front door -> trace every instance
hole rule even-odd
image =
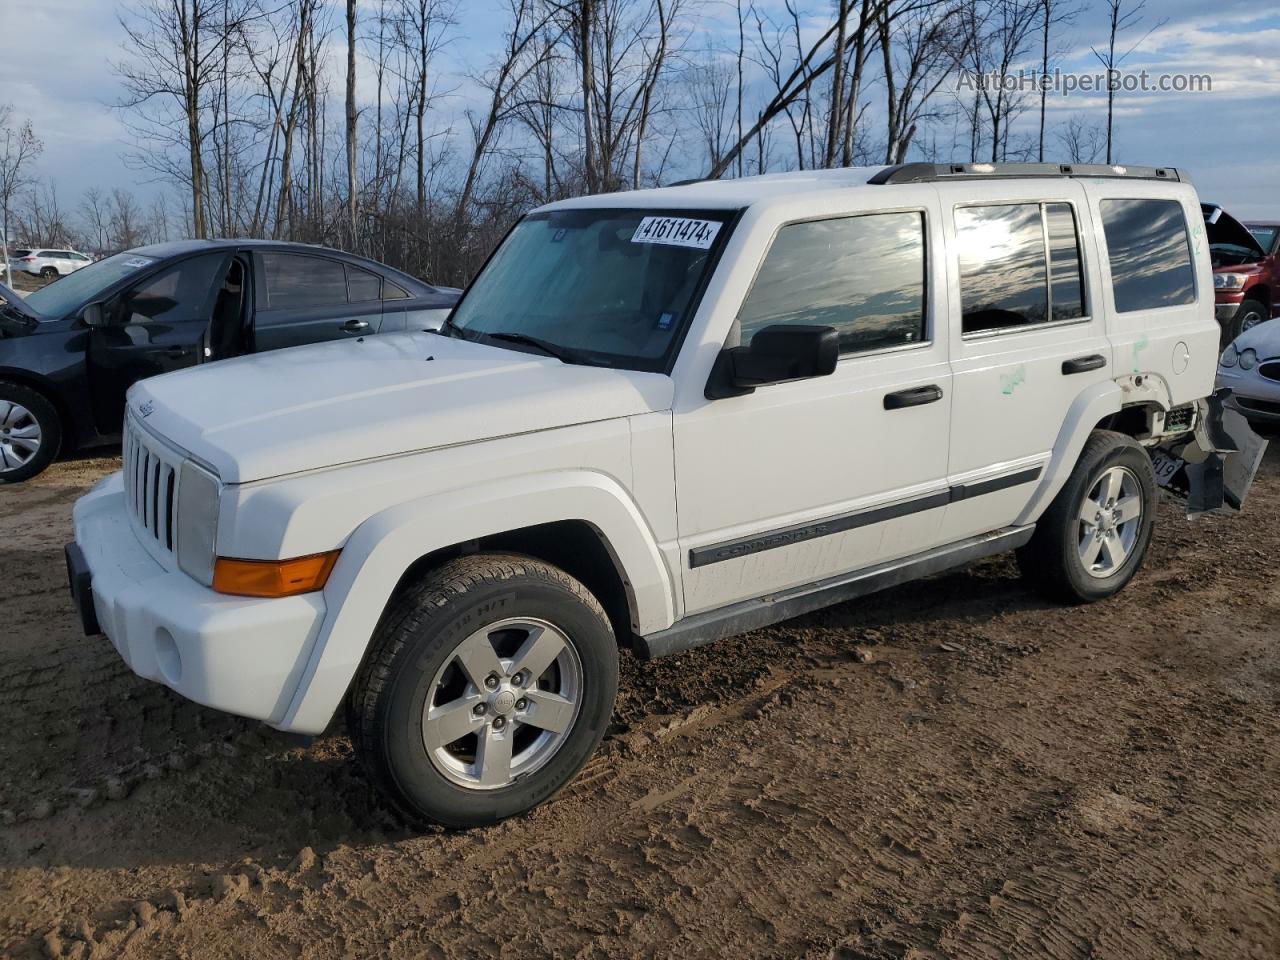
[[[221,286],[231,255],[227,253],[215,253],[185,259],[154,274],[111,300],[103,309],[103,324],[90,330],[89,366],[95,423],[101,433],[114,434],[121,430],[126,392],[138,380],[195,364],[212,314],[216,290]]]
[[[1066,179],[1052,181],[1053,195],[1046,200],[1046,181],[1011,181],[1002,185],[1002,197],[993,201],[989,183],[947,185],[945,215],[951,219],[949,263],[954,391],[949,469],[952,486],[964,492],[947,511],[945,539],[958,540],[1013,524],[1035,493],[1075,399],[1113,376],[1112,356],[1092,263],[1093,247],[1081,242],[1089,215],[1082,186]]]
[[[944,510],[951,384],[945,336],[935,335],[932,321],[942,301],[925,275],[937,241],[936,211],[918,208],[790,223],[780,228],[735,322],[728,346],[748,343],[755,332],[773,324],[822,324],[838,329],[842,356],[833,375],[760,387],[748,396],[708,401],[674,414],[678,533],[687,615],[762,596],[935,546]]]

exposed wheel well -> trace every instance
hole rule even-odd
[[[627,581],[623,572],[602,534],[585,520],[567,520],[522,528],[435,550],[416,560],[401,577],[395,592],[433,567],[456,556],[487,551],[525,554],[558,567],[577,579],[599,600],[609,617],[620,645],[629,646],[631,642],[633,617]]]
[[[20,370],[0,369],[0,381],[13,383],[34,391],[40,394],[55,408],[62,426],[62,442],[59,454],[65,454],[76,447],[78,443],[78,426],[63,398],[48,382],[25,371]]]
[[[1096,430],[1106,430],[1124,434],[1135,439],[1145,439],[1151,435],[1151,426],[1153,415],[1161,409],[1157,405],[1148,403],[1138,403],[1123,407],[1122,409],[1099,420],[1095,426]]]
[[[1269,308],[1272,306],[1272,295],[1270,289],[1264,285],[1256,285],[1248,289],[1245,293],[1245,299],[1259,301]]]

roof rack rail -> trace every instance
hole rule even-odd
[[[876,185],[996,178],[1024,178],[1057,177],[1138,179],[1190,182],[1186,172],[1170,167],[1093,164],[1016,163],[965,163],[949,164],[927,163],[909,163],[885,167],[869,179],[868,183]]]
[[[708,182],[709,178],[690,178],[677,181],[664,185],[668,187],[675,187],[686,186],[706,182]]]

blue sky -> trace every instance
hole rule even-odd
[[[1149,0],[1143,25],[1131,34],[1133,41],[1165,19],[1125,64],[1129,70],[1211,73],[1214,87],[1209,93],[1122,95],[1117,113],[1118,158],[1123,162],[1171,165],[1189,169],[1204,199],[1221,203],[1241,217],[1280,217],[1280,30],[1280,7],[1269,0]],[[144,197],[159,189],[123,163],[130,144],[120,115],[109,107],[120,94],[109,64],[120,57],[116,4],[104,0],[43,0],[35,5],[3,0],[0,27],[8,39],[0,66],[0,96],[33,120],[46,148],[37,173],[55,179],[64,205],[73,206],[87,187],[128,186]],[[501,23],[500,4],[492,0],[463,0],[455,40],[445,53],[451,73],[474,72],[497,43],[492,24]],[[1062,69],[1083,72],[1098,70],[1088,45],[1105,43],[1105,14],[1100,0],[1092,0],[1091,8],[1062,36],[1069,49]],[[1067,98],[1051,98],[1051,123],[1074,113],[1098,120],[1105,117],[1105,95],[1077,94]],[[700,32],[709,37],[732,28],[732,6],[709,0],[702,6]],[[466,84],[444,109],[460,114],[467,104]],[[1031,111],[1020,122],[1035,122]],[[780,7],[782,0],[759,0]]]

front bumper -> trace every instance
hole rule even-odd
[[[115,473],[78,501],[74,510],[75,544],[68,551],[68,571],[86,633],[99,626],[131,669],[140,676],[166,685],[181,695],[203,705],[277,725],[284,716],[300,680],[326,613],[321,592],[279,599],[239,598],[218,594],[176,569],[166,569],[138,541],[126,512],[121,475]]]

